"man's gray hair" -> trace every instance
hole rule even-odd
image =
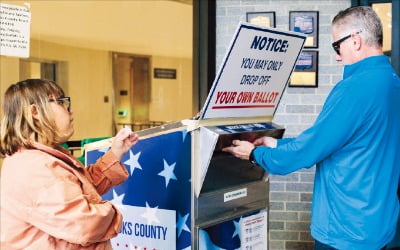
[[[352,32],[356,33],[361,31],[360,35],[363,37],[367,45],[374,47],[382,47],[383,39],[382,23],[380,19],[372,8],[368,6],[360,6],[356,7],[349,8],[339,12],[334,18],[331,24],[341,30],[348,32]]]

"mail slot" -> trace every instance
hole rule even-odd
[[[281,138],[285,129],[269,123],[257,123],[253,124],[242,124],[208,127],[204,127],[219,135],[215,146],[204,182],[202,186],[201,193],[207,193],[222,189],[231,188],[257,181],[263,180],[266,174],[262,168],[253,164],[246,160],[239,159],[228,153],[222,151],[223,148],[231,145],[233,140],[243,140],[253,142],[254,140],[263,136],[269,136],[277,138]]]

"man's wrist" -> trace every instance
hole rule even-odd
[[[251,151],[249,155],[249,161],[253,164],[257,165],[257,163],[254,158],[254,151],[256,148],[255,146]]]

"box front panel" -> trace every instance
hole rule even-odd
[[[190,148],[190,134],[184,130],[160,135],[141,140],[124,155],[121,161],[130,173],[128,179],[120,185],[112,188],[109,192],[103,195],[103,199],[112,201],[119,209],[123,215],[123,226],[118,236],[112,240],[113,249],[185,249],[191,246],[191,207],[190,202],[191,197]],[[87,151],[87,160],[89,164],[94,162],[109,149]]]

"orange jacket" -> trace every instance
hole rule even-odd
[[[110,150],[94,164],[86,168],[76,159],[63,149],[54,149],[35,142],[34,149],[23,149],[5,159],[1,171],[1,246],[1,250],[22,249],[28,250],[67,249],[112,249],[110,239],[117,235],[121,227],[122,217],[120,213],[112,203],[102,200],[100,195],[108,191],[112,186],[120,184],[128,177],[128,173],[123,165],[116,158]]]

